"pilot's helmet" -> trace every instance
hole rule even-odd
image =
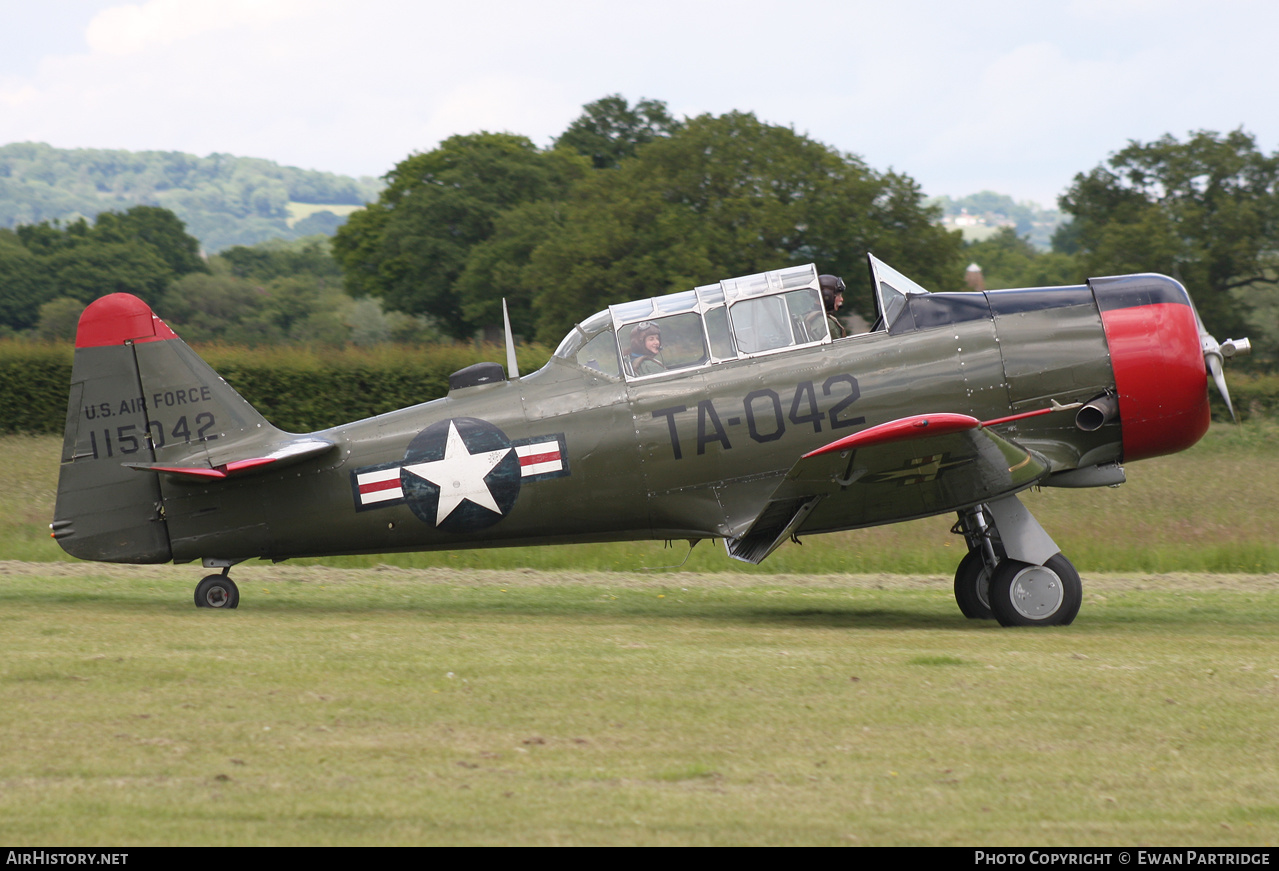
[[[824,306],[827,311],[833,311],[835,304],[835,296],[846,292],[846,287],[842,278],[829,274],[819,275],[819,282]]]
[[[632,329],[630,343],[631,354],[637,356],[647,356],[649,353],[645,345],[646,338],[655,335],[660,338],[661,334],[660,329],[655,322],[647,321],[638,324]]]

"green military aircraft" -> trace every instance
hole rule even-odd
[[[453,374],[445,398],[301,436],[272,427],[138,298],[115,293],[90,304],[79,321],[53,535],[66,551],[82,559],[132,563],[200,561],[221,571],[199,581],[197,606],[235,608],[240,596],[228,569],[246,559],[646,539],[722,539],[730,557],[758,564],[787,539],[955,512],[969,550],[955,573],[955,596],[963,614],[1011,625],[1065,625],[1075,618],[1083,596],[1079,574],[1015,495],[1032,486],[1113,486],[1126,480],[1121,463],[1175,452],[1193,445],[1209,427],[1208,372],[1226,396],[1221,359],[1249,349],[1247,339],[1219,343],[1205,332],[1185,289],[1172,278],[1150,274],[1098,278],[1080,286],[934,294],[871,256],[878,320],[865,334],[833,338],[814,265],[786,268],[611,307],[584,320],[566,336],[545,368],[520,378],[507,329],[509,379],[498,363],[480,363]]]

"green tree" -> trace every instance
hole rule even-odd
[[[1068,236],[1062,236],[1061,244],[1077,246],[1081,261],[1089,275],[1158,270],[1181,280],[1190,292],[1207,327],[1215,333],[1239,335],[1245,328],[1246,314],[1231,293],[1234,288],[1278,283],[1276,241],[1279,237],[1279,154],[1267,156],[1258,150],[1254,137],[1240,129],[1223,136],[1206,130],[1192,133],[1184,143],[1169,135],[1149,144],[1134,142],[1091,171],[1076,176],[1073,185],[1060,200],[1061,207],[1076,218]]]
[[[514,334],[531,337],[536,331],[537,318],[528,270],[532,254],[561,223],[564,205],[561,201],[540,201],[521,205],[500,214],[496,220],[492,236],[472,249],[456,285],[462,303],[464,317],[471,323],[496,326],[502,323],[502,299],[506,300]]]
[[[350,340],[350,328],[346,323],[346,314],[353,302],[338,286],[306,276],[276,278],[266,286],[267,293],[247,322],[277,329],[290,343],[341,346]]]
[[[233,275],[265,282],[277,278],[304,274],[341,283],[341,268],[332,254],[330,239],[322,236],[312,236],[293,241],[271,240],[252,246],[235,246],[224,251],[218,256],[228,265]]]
[[[355,301],[344,292],[339,268],[330,252],[327,237],[294,240],[271,240],[252,247],[235,247],[209,259],[209,273],[192,273],[172,282],[157,310],[189,341],[222,341],[247,345],[284,344],[336,347],[347,344],[372,345],[384,342],[439,342],[441,335],[429,318],[384,310],[379,299],[364,297]]]
[[[100,241],[93,239],[56,252],[46,259],[53,296],[68,296],[86,304],[100,297],[119,292],[134,294],[154,306],[160,299],[173,276],[172,271],[154,248],[149,245]]]
[[[617,168],[623,159],[633,156],[639,146],[658,138],[670,136],[684,125],[671,116],[664,101],[641,99],[632,108],[621,94],[613,94],[583,106],[583,115],[577,118],[555,142],[556,147],[572,150],[588,158],[596,169]]]
[[[233,275],[221,258],[215,256],[211,261],[211,273],[191,273],[175,281],[166,292],[157,310],[187,341],[204,342],[225,339],[261,302],[266,293],[265,286]]]
[[[303,273],[262,278],[236,275],[231,263],[220,255],[211,259],[211,274],[189,274],[173,283],[158,308],[185,339],[192,341],[224,341],[252,346],[267,344],[304,344],[340,346],[351,340],[351,326],[348,322],[348,313],[354,302],[334,279]]]
[[[140,206],[123,213],[101,212],[92,225],[82,217],[65,225],[55,220],[21,226],[14,232],[0,230],[0,323],[16,330],[35,327],[41,306],[59,297],[77,299],[82,306],[108,293],[129,292],[155,306],[175,276],[207,272],[208,268],[200,256],[197,241],[186,233],[181,222],[169,210]]]
[[[357,346],[366,347],[389,342],[424,344],[441,342],[444,337],[432,321],[424,316],[409,316],[400,312],[383,310],[379,300],[367,296],[353,301],[346,307],[344,321],[350,329],[350,342]]]
[[[965,258],[981,267],[986,287],[992,289],[1047,286],[1082,283],[1085,279],[1073,257],[1060,252],[1039,252],[1025,236],[1019,236],[1012,227],[1005,227],[984,241],[969,243],[965,248]]]
[[[49,300],[49,282],[45,263],[23,245],[18,235],[9,230],[0,229],[0,325],[19,331],[29,329],[37,324],[41,305]]]
[[[123,213],[103,212],[96,219],[93,234],[99,240],[123,243],[138,243],[152,247],[166,263],[175,277],[195,272],[208,272],[208,267],[201,255],[198,241],[187,233],[184,223],[171,211],[153,206],[135,206]]]
[[[16,235],[25,248],[34,255],[43,257],[72,248],[90,239],[91,227],[85,218],[81,217],[64,225],[58,220],[47,221],[17,227]]]
[[[76,335],[79,319],[84,309],[84,305],[81,301],[66,297],[59,297],[43,304],[40,308],[38,323],[34,333],[41,339],[48,341],[57,340],[73,340]]]
[[[936,210],[925,208],[917,185],[907,175],[874,172],[855,156],[844,154],[786,128],[761,122],[750,113],[700,116],[670,137],[654,140],[612,172],[593,174],[579,182],[554,217],[540,218],[546,233],[519,274],[534,296],[539,341],[555,342],[570,325],[605,304],[692,287],[710,280],[815,261],[823,272],[841,273],[855,290],[856,306],[869,314],[870,297],[864,257],[871,250],[936,289],[960,289],[963,269],[960,236],[935,227]]]
[[[814,261],[861,291],[852,304],[867,314],[872,308],[864,255],[871,250],[936,289],[962,288],[961,237],[935,226],[938,210],[924,206],[918,185],[905,174],[874,172],[862,160],[745,113],[701,117],[676,126],[657,101],[642,101],[633,109],[614,95],[592,104],[552,151],[540,153],[523,137],[489,134],[453,137],[431,153],[413,156],[396,167],[379,202],[353,215],[333,242],[351,294],[377,296],[389,307],[435,316],[456,337],[500,322],[501,300],[507,298],[515,330],[554,343],[570,324],[609,303],[683,289],[716,279]],[[570,146],[595,155],[583,137],[590,132],[618,147],[603,170],[594,171]]]
[[[499,214],[522,203],[562,197],[570,181],[590,171],[583,159],[564,150],[541,152],[525,137],[508,134],[479,133],[452,137],[430,152],[414,155],[401,162],[386,177],[388,184],[376,203],[354,213],[334,238],[333,250],[343,268],[348,290],[355,296],[369,295],[382,298],[388,306],[412,314],[429,314],[458,338],[470,334],[477,325],[466,318],[455,284],[473,247],[490,237]]]

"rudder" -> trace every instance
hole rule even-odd
[[[128,294],[112,294],[89,304],[79,321],[62,454],[53,535],[66,552],[83,559],[135,563],[164,563],[172,557],[161,482],[158,474],[137,468],[159,464],[216,467],[218,455],[249,442],[281,435],[182,341],[142,300]]]

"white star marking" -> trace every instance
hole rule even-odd
[[[465,500],[497,513],[502,514],[484,479],[512,448],[471,454],[467,448],[454,423],[450,421],[443,460],[403,466],[405,470],[438,486],[440,491],[435,524],[437,528]]]

